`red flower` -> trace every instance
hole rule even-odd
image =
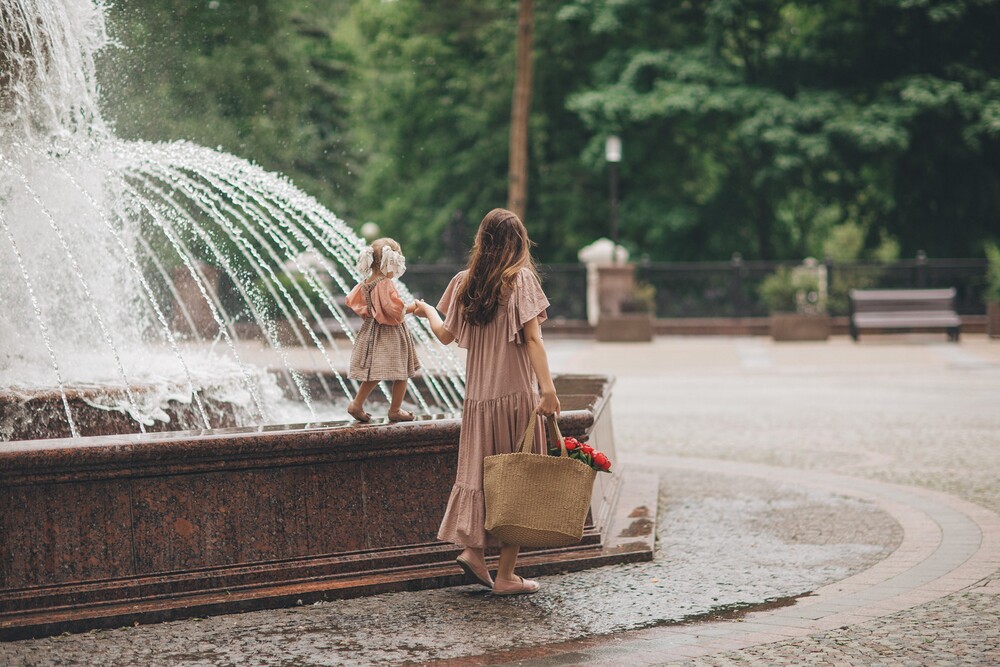
[[[564,443],[569,457],[578,460],[596,470],[606,472],[610,472],[611,462],[606,455],[590,446],[590,444],[580,443],[577,439],[570,436],[564,438]],[[550,446],[548,450],[549,454],[555,456],[561,456],[561,448],[558,446]]]
[[[611,466],[611,462],[604,453],[598,451],[594,453],[593,458],[593,463],[599,470],[604,471],[609,471]]]

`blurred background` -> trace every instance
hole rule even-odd
[[[411,264],[461,263],[482,214],[508,201],[512,104],[517,76],[528,85],[523,213],[540,261],[555,267],[576,262],[579,249],[611,231],[610,171],[617,182],[615,223],[621,244],[649,268],[659,263],[716,262],[722,291],[731,296],[727,267],[743,261],[742,278],[770,275],[781,261],[796,263],[809,256],[843,265],[897,267],[915,287],[923,265],[925,286],[933,282],[934,258],[973,260],[967,279],[946,278],[946,284],[985,283],[985,246],[1000,236],[1000,2],[992,0],[713,0],[709,1],[595,0],[532,2],[509,0],[132,0],[111,5],[109,30],[119,46],[105,51],[101,68],[105,113],[123,139],[186,140],[223,149],[286,175],[357,229],[369,221],[400,241]],[[531,29],[529,72],[516,59],[519,19]],[[609,163],[605,151],[608,136],[621,138],[621,162]],[[656,305],[659,311],[681,308],[675,299]]]

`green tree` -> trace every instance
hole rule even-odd
[[[993,223],[988,210],[1000,204],[1000,172],[997,167],[998,54],[989,30],[1000,18],[997,1],[932,3],[902,0],[814,2],[731,0],[679,4],[656,13],[650,0],[578,0],[563,9],[564,16],[608,37],[609,49],[594,70],[595,85],[581,89],[569,102],[591,130],[618,128],[630,150],[623,167],[622,219],[625,238],[661,257],[693,258],[724,255],[733,250],[764,258],[816,255],[833,226],[852,222],[866,231],[866,243],[875,246],[887,234],[898,236],[906,253],[926,246],[937,254],[969,254]],[[956,236],[952,224],[960,219],[966,230]],[[645,24],[637,30],[635,16],[642,15]]]
[[[484,212],[506,202],[509,136],[517,25],[516,2],[434,1],[385,3],[377,0],[361,0],[354,10],[360,68],[351,122],[358,144],[365,147],[366,156],[357,203],[364,219],[372,221],[407,245],[408,255],[425,260],[462,257]],[[573,261],[578,248],[607,232],[607,187],[603,174],[580,159],[592,134],[566,106],[566,99],[586,78],[599,53],[599,39],[559,19],[557,5],[546,3],[535,6],[535,69],[528,137],[529,186],[525,222],[538,245],[537,256],[546,261]]]
[[[351,0],[335,0],[319,8],[307,0],[265,0],[249,3],[221,0],[194,3],[181,0],[145,0],[110,5],[109,23],[112,36],[123,48],[108,50],[100,67],[105,112],[123,138],[169,141],[183,139],[223,149],[290,176],[295,183],[340,214],[350,215],[357,161],[348,141],[346,114],[353,54],[334,38],[335,30],[348,11]]]

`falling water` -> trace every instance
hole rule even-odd
[[[207,428],[343,418],[345,401],[358,387],[345,374],[358,321],[344,308],[344,296],[359,279],[352,266],[363,243],[342,220],[285,179],[236,157],[188,143],[125,142],[112,136],[98,110],[93,56],[107,42],[102,5],[88,0],[0,0],[0,269],[0,440],[23,436],[26,419],[30,438],[85,434],[93,414],[117,415],[117,431]],[[461,362],[431,335],[425,323],[408,315],[423,370],[422,382],[411,382],[408,399],[421,413],[458,411],[464,394]],[[404,301],[413,299],[403,283],[396,282]]]

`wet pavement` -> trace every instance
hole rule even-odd
[[[1000,343],[969,335],[957,346],[934,337],[894,336],[853,343],[839,339],[817,344],[775,344],[759,338],[660,338],[651,344],[598,344],[589,340],[547,340],[555,371],[610,373],[618,378],[612,401],[621,462],[659,472],[661,484],[657,555],[655,561],[542,578],[543,592],[528,598],[502,599],[474,587],[394,594],[292,608],[0,644],[0,664],[355,665],[448,661],[458,664],[841,664],[997,664],[1000,660],[1000,521]]]

